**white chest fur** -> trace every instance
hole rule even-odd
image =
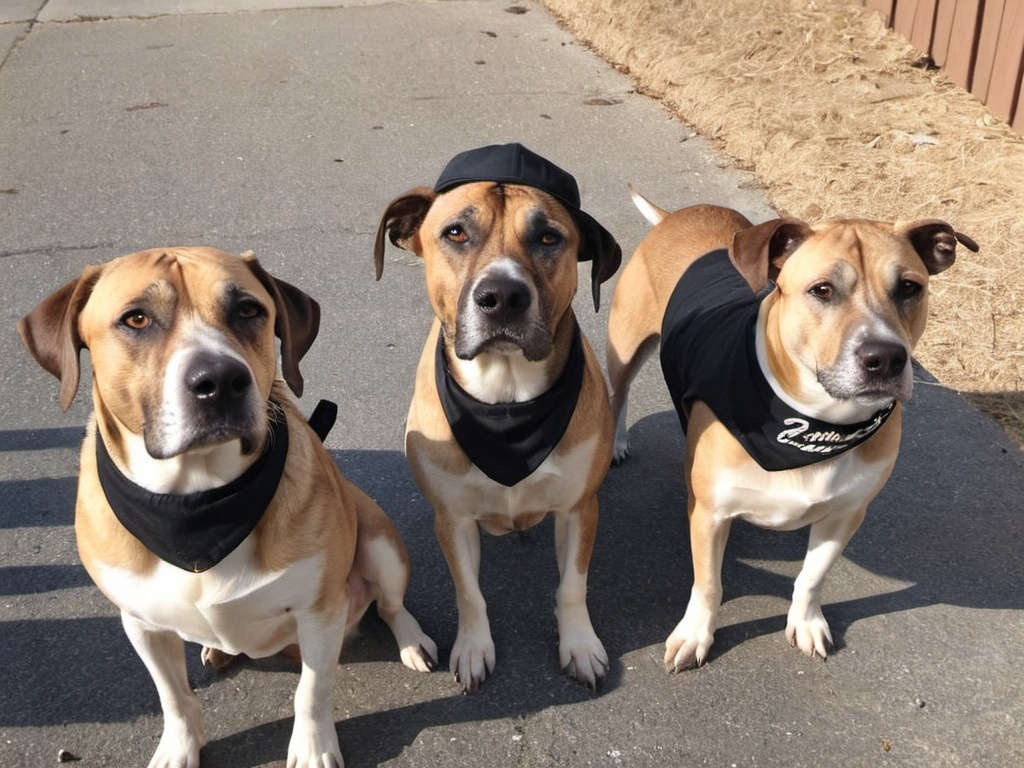
[[[316,598],[324,556],[317,555],[295,563],[283,571],[271,573],[255,570],[251,536],[215,567],[202,573],[190,573],[161,561],[153,571],[143,576],[124,570],[101,566],[97,581],[106,595],[125,612],[157,628],[175,632],[186,640],[234,654],[244,653],[252,657],[270,656],[295,641],[295,617],[310,608]]]
[[[463,475],[450,474],[424,458],[424,465],[432,487],[441,506],[453,513],[470,515],[481,520],[487,520],[499,529],[491,532],[505,532],[517,529],[516,518],[542,516],[547,513],[573,510],[579,501],[585,490],[598,440],[595,436],[578,444],[567,452],[550,454],[533,473],[512,487],[503,486],[488,477],[474,465]]]
[[[815,522],[827,514],[848,514],[859,510],[873,495],[892,465],[891,458],[872,463],[864,462],[855,450],[833,459],[799,468],[775,472],[765,471],[752,461],[740,468],[720,471],[716,478],[713,495],[716,514],[731,518],[741,518],[760,527],[778,530],[792,530]]]

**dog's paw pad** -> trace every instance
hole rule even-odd
[[[575,622],[565,621],[561,630],[559,654],[561,667],[566,674],[588,686],[591,690],[595,690],[606,674],[609,667],[607,652],[590,624],[589,617],[584,617]]]
[[[821,615],[799,622],[790,622],[786,629],[786,636],[791,646],[797,648],[810,657],[818,656],[823,659],[827,658],[829,651],[834,645],[830,629],[826,620]]]
[[[624,463],[629,455],[629,446],[628,439],[620,441],[617,437],[613,446],[612,462],[611,463],[613,467],[617,467]]]
[[[703,665],[707,659],[710,648],[713,642],[713,633],[696,631],[684,625],[685,618],[666,641],[666,652],[664,658],[664,664],[667,670],[677,672]]]
[[[601,655],[591,654],[573,655],[568,664],[563,667],[563,672],[587,686],[592,691],[596,691],[606,675],[609,667],[607,658],[603,653],[603,647]]]
[[[493,643],[488,634],[487,641],[478,646],[472,646],[458,638],[452,652],[450,660],[450,667],[456,683],[461,687],[463,693],[470,693],[475,692],[493,670],[495,665],[495,655]]]

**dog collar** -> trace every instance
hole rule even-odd
[[[842,454],[867,440],[883,425],[895,409],[895,402],[877,412],[869,419],[853,424],[833,424],[803,414],[782,402],[765,377],[755,353],[755,330],[759,308],[770,289],[754,295],[723,249],[710,252],[693,263],[678,282],[670,300],[662,326],[661,365],[685,434],[692,401],[703,400],[758,464],[765,470],[776,471],[805,466]]]
[[[154,493],[134,483],[119,470],[110,457],[100,433],[96,432],[97,464],[100,483],[109,504],[120,523],[148,549],[161,559],[183,570],[198,573],[211,569],[238,547],[257,525],[275,495],[284,472],[288,448],[288,429],[283,414],[279,419],[271,418],[267,449],[257,461],[240,476],[224,486],[189,494],[164,494]],[[333,424],[337,409],[333,403],[321,400],[309,421],[322,441]]]
[[[475,399],[464,390],[453,377],[445,354],[443,340],[439,334],[435,366],[437,389],[446,418],[459,445],[473,463],[491,479],[507,487],[512,487],[535,471],[560,441],[574,413],[582,385],[585,363],[579,325],[574,330],[568,359],[562,372],[552,387],[536,398],[523,402],[488,404]]]

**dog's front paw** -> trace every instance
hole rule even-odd
[[[400,649],[400,657],[403,664],[416,671],[425,672],[434,671],[437,667],[437,648],[433,641],[428,637],[424,635],[424,641],[416,645],[410,645]]]
[[[706,661],[710,647],[713,643],[713,630],[705,624],[698,626],[698,622],[690,621],[685,616],[666,640],[666,651],[664,659],[664,665],[668,670],[676,672],[701,665]]]
[[[400,657],[404,665],[416,671],[429,672],[436,669],[438,654],[436,645],[432,639],[424,633],[416,619],[403,606],[392,614],[379,609],[380,614],[390,626],[400,649]]]
[[[816,655],[824,659],[828,654],[828,649],[833,646],[833,641],[829,627],[819,607],[815,606],[808,607],[804,612],[793,606],[789,612],[786,630],[786,637],[791,645],[798,648],[807,655],[812,657]]]
[[[207,741],[198,722],[198,714],[192,726],[187,723],[182,723],[177,728],[173,725],[165,725],[159,744],[150,761],[149,768],[199,768],[200,762],[200,751]]]
[[[464,693],[474,692],[494,669],[495,661],[495,649],[489,630],[481,632],[460,631],[453,648],[450,659],[450,667],[456,683],[460,685]]]
[[[603,645],[592,629],[563,632],[560,641],[560,663],[565,673],[588,686],[591,690],[595,690],[606,675],[609,666],[608,657]]]
[[[616,467],[620,465],[627,459],[629,452],[629,444],[628,433],[624,430],[616,432],[613,445],[612,465]]]
[[[287,764],[287,768],[344,768],[344,764],[343,760],[339,754],[319,753],[321,754],[313,754],[308,757],[300,756],[289,756]]]
[[[341,754],[334,722],[328,718],[319,723],[306,722],[305,726],[297,716],[289,746],[287,764],[287,768],[344,768],[344,761]]]

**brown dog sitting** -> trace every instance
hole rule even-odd
[[[474,690],[494,667],[495,653],[485,603],[478,582],[480,547],[478,527],[498,535],[532,527],[549,513],[555,514],[557,560],[561,576],[556,609],[560,641],[560,662],[568,673],[592,687],[605,675],[608,656],[593,629],[586,603],[586,580],[598,517],[597,491],[610,464],[613,428],[602,371],[573,314],[578,260],[593,259],[592,288],[596,306],[600,284],[615,272],[622,254],[611,235],[579,208],[579,194],[574,177],[518,144],[473,149],[450,160],[435,188],[415,188],[389,204],[378,229],[375,252],[378,278],[383,270],[385,239],[424,258],[427,291],[436,316],[420,361],[406,428],[406,453],[414,477],[435,511],[435,529],[454,580],[459,612],[459,628],[449,666],[464,690]]]
[[[634,192],[634,202],[655,226],[637,248],[617,283],[609,323],[607,348],[613,412],[617,421],[615,456],[620,462],[627,453],[626,410],[630,381],[660,340],[662,368],[687,439],[685,463],[694,581],[686,613],[666,642],[665,665],[677,670],[706,661],[722,596],[721,567],[731,522],[738,518],[775,531],[811,526],[808,552],[795,585],[785,633],[789,641],[807,654],[825,656],[832,639],[820,606],[823,580],[864,517],[867,506],[889,478],[899,447],[901,405],[913,391],[910,355],[926,324],[929,277],[953,265],[957,240],[976,251],[978,246],[943,221],[931,220],[895,224],[861,220],[835,220],[813,225],[784,218],[754,226],[734,210],[700,205],[669,214]]]
[[[298,365],[319,331],[319,306],[302,291],[266,273],[257,261],[206,248],[171,248],[139,252],[84,271],[21,320],[18,327],[27,348],[45,369],[61,380],[61,406],[69,407],[79,386],[79,350],[91,351],[94,411],[82,449],[75,526],[81,561],[102,592],[121,609],[125,631],[155,681],[164,713],[164,732],[150,766],[196,767],[205,738],[198,703],[187,680],[183,639],[204,645],[202,661],[220,667],[235,655],[268,656],[297,643],[302,661],[287,765],[343,766],[332,709],[335,670],[346,629],[356,623],[373,600],[397,639],[403,663],[422,672],[433,668],[437,648],[402,604],[409,573],[405,546],[383,511],[344,476],[290,399],[284,385],[301,395],[303,381]],[[284,382],[277,380],[275,334],[280,340]]]

